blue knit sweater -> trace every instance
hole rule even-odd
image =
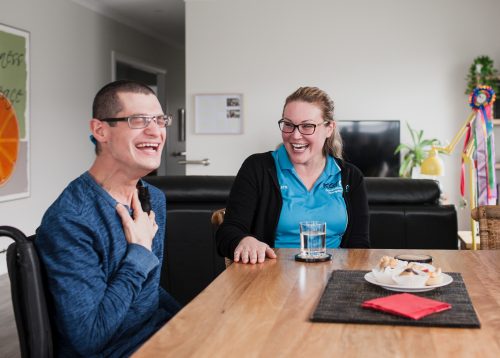
[[[170,318],[178,309],[178,303],[159,286],[165,232],[166,216],[165,196],[159,189],[143,183],[149,188],[152,206],[159,229],[153,241],[152,252],[137,244],[128,244],[125,238],[121,220],[116,211],[117,202],[86,172],[71,183],[45,213],[41,225],[37,230],[36,247],[45,270],[52,305],[51,314],[56,329],[55,336],[57,356],[114,357],[128,356]]]

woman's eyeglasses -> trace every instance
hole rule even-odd
[[[308,123],[304,123],[296,125],[287,120],[283,119],[282,119],[277,122],[279,123],[278,124],[280,129],[283,133],[293,133],[296,128],[297,128],[300,133],[304,135],[310,135],[314,134],[316,127],[319,125],[327,124],[329,122],[327,121],[323,121],[322,123],[316,124]]]

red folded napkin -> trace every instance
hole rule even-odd
[[[451,308],[451,305],[447,303],[422,297],[407,293],[402,293],[374,299],[363,302],[361,306],[364,308],[369,308],[407,317],[416,320],[420,319],[430,314],[443,311]]]

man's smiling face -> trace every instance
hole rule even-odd
[[[106,144],[102,147],[124,171],[140,172],[142,177],[160,166],[161,160],[161,155],[166,139],[166,128],[161,128],[152,120],[147,127],[140,129],[131,129],[127,122],[117,122],[115,126],[108,127]],[[156,96],[149,94],[122,92],[117,93],[122,105],[122,110],[115,115],[115,117],[128,117],[134,115],[156,116],[163,114],[162,108]]]

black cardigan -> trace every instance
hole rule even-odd
[[[271,152],[252,155],[245,160],[236,177],[231,190],[226,209],[224,221],[217,231],[216,236],[218,251],[222,256],[232,258],[236,247],[245,236],[252,236],[274,248],[275,238],[275,233],[282,207],[282,198],[277,177],[277,172]],[[341,176],[343,188],[343,196],[347,207],[348,223],[340,244],[341,248],[366,248],[370,247],[369,236],[369,219],[368,206],[364,179],[360,170],[353,165],[339,159],[334,158],[341,168]]]

